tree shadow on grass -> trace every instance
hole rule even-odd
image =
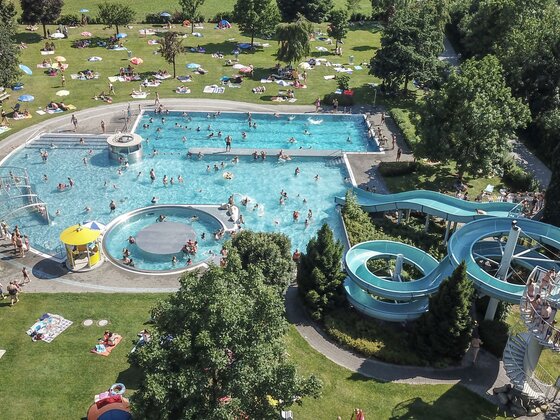
[[[359,52],[368,51],[375,51],[379,49],[378,47],[366,45],[362,45],[364,46],[355,46],[351,48],[351,51],[361,51]]]
[[[469,401],[465,400],[465,390],[461,389],[459,385],[455,385],[442,395],[435,401],[426,402],[420,397],[412,398],[401,402],[394,407],[391,413],[390,420],[409,420],[421,418],[458,418],[466,415],[465,410],[469,409],[468,418],[473,419],[490,419],[502,414],[497,406],[491,407],[486,404],[473,404],[468,407]]]
[[[19,32],[21,33],[17,33],[14,37],[16,43],[20,43],[22,42],[28,44],[34,44],[39,43],[43,41],[43,37],[39,34],[34,32]]]
[[[120,372],[116,380],[117,383],[123,383],[129,389],[138,389],[140,384],[141,376],[141,369],[131,366],[129,366],[126,370]]]

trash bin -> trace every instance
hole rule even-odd
[[[354,64],[354,57],[355,56],[351,55],[349,57],[349,64],[352,64],[350,65]]]
[[[127,51],[128,57],[129,59],[132,58],[132,51],[128,50]]]

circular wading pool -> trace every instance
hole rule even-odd
[[[162,205],[143,208],[120,216],[110,223],[103,239],[103,250],[110,261],[123,268],[144,273],[163,274],[185,271],[213,259],[218,255],[221,248],[222,242],[215,239],[214,233],[225,228],[224,224],[214,213],[217,206]],[[183,247],[189,242],[197,242],[197,253],[183,251]],[[133,260],[134,267],[124,263],[124,254],[126,249],[130,253],[129,258]],[[134,238],[133,244],[129,240],[130,236]],[[173,257],[177,259],[173,264]]]

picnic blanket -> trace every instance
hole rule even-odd
[[[10,130],[11,130],[11,128],[6,126],[0,126],[0,134],[4,133]]]
[[[172,75],[168,74],[163,75],[159,74],[155,74],[154,77],[155,78],[159,80],[163,80],[167,79],[172,78]]]
[[[41,51],[41,55],[54,55],[55,53],[55,51]]]
[[[216,85],[212,85],[208,86],[205,86],[204,90],[203,88],[203,93],[204,93],[223,94],[225,91],[225,87],[220,87]]]
[[[192,77],[190,76],[177,76],[177,79],[182,82],[190,82],[192,81]]]
[[[92,353],[104,356],[106,357],[110,355],[110,354],[113,350],[122,340],[122,336],[118,335],[115,335],[114,339],[114,343],[116,343],[112,346],[107,346],[103,344],[98,344],[92,349],[89,351]]]
[[[68,328],[73,322],[55,314],[45,313],[39,319],[27,332],[34,342],[40,340],[48,343],[52,342],[55,338]]]
[[[16,117],[13,117],[14,120],[19,120],[28,119],[32,118],[32,115],[31,114],[27,115],[24,115],[22,114]]]
[[[127,50],[127,48],[123,46],[124,47],[119,47],[107,48],[108,50],[113,51],[122,51]]]

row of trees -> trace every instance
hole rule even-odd
[[[9,86],[17,81],[18,75],[19,50],[15,44],[16,27],[14,18],[16,13],[14,5],[10,1],[0,0],[0,86]]]
[[[294,272],[289,240],[285,235],[247,232],[241,233],[225,246],[228,250],[227,267],[212,267],[204,273],[189,273],[182,276],[180,290],[153,309],[152,341],[130,354],[130,362],[142,372],[139,389],[131,398],[135,418],[157,419],[198,418],[204,419],[241,418],[276,419],[280,411],[308,396],[316,397],[320,395],[321,383],[315,376],[303,377],[298,374],[294,365],[287,360],[283,339],[288,326],[284,316],[283,293]]]

